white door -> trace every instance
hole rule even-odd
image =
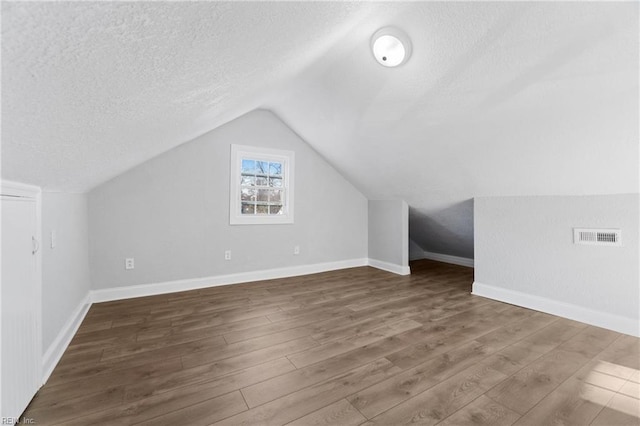
[[[35,198],[13,197],[1,195],[1,266],[0,319],[1,323],[0,334],[0,378],[1,382],[0,395],[0,413],[2,418],[15,418],[21,415],[39,388],[41,378],[39,321],[40,311],[36,253],[38,249],[36,238],[37,225],[36,204]]]

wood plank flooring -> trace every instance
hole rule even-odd
[[[412,276],[402,277],[368,267],[105,303],[94,304],[46,385],[41,389],[23,415],[41,425],[285,425],[398,425],[402,424],[457,425],[640,425],[640,339],[554,316],[470,295],[473,269],[429,261],[412,262]]]

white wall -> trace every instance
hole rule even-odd
[[[368,251],[371,264],[397,273],[408,274],[409,248],[408,207],[407,203],[401,200],[370,200],[368,204]]]
[[[513,197],[477,197],[474,204],[475,254],[475,274],[474,293],[635,335],[640,335],[639,225],[640,215],[638,194],[622,195]],[[622,230],[623,247],[605,247],[573,244],[573,230],[575,228],[618,228]]]
[[[93,289],[104,289],[288,267],[367,258],[367,199],[272,113],[258,109],[196,139],[148,161],[89,192],[90,259]],[[231,143],[290,150],[295,151],[295,223],[290,225],[229,225],[229,168]],[[125,270],[123,260],[128,257],[135,257],[135,270]],[[232,260],[224,261],[224,250],[232,250]],[[294,245],[300,245],[300,255],[293,256]]]
[[[42,294],[43,344],[45,373],[53,367],[64,350],[75,329],[81,316],[79,312],[85,309],[90,288],[87,198],[86,194],[47,193],[42,192]],[[51,247],[51,231],[56,233],[56,248]]]

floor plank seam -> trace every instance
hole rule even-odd
[[[638,341],[613,332],[598,331],[583,324],[469,294],[473,270],[427,261],[412,263],[412,276],[400,277],[366,268],[169,294],[93,305],[50,379],[24,415],[35,414],[40,423],[80,424],[112,422],[131,423],[220,422],[224,424],[284,424],[322,421],[355,424],[374,420],[397,425],[417,415],[432,424],[456,424],[473,415],[505,424],[524,418],[509,407],[517,407],[537,416],[546,409],[552,417],[557,403],[579,401],[580,396],[566,393],[578,388],[588,365],[600,360],[629,368],[637,369]],[[616,413],[602,404],[596,409],[590,402],[570,406],[568,412],[557,412],[568,423],[577,418],[571,410],[589,410],[582,424],[613,419]],[[614,394],[606,393],[597,400],[611,402]]]
[[[433,426],[438,426],[444,422],[448,419],[452,417],[456,414],[463,411],[466,407],[482,397],[483,396],[485,396],[486,392],[481,394],[474,398],[466,404],[461,407],[439,421]]]
[[[352,407],[366,419],[364,423],[365,423],[370,420],[362,411],[349,401],[349,397],[353,396],[355,394],[353,394],[343,398],[343,399],[347,401]]]
[[[247,411],[251,409],[248,403],[247,402],[246,398],[243,392],[242,393],[242,389],[238,389],[239,392],[243,399],[244,403],[246,407],[246,410],[244,411]]]

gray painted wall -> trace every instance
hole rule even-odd
[[[90,289],[87,196],[84,194],[48,193],[43,191],[42,198],[42,268],[43,351],[46,351],[69,320],[71,315],[87,295]],[[57,235],[55,248],[51,248],[51,233],[54,229]]]
[[[474,259],[473,244],[473,199],[468,199],[451,204],[438,210],[425,211],[412,205],[410,212],[409,226],[411,239],[424,251],[470,259]]]
[[[621,316],[637,323],[640,309],[639,266],[639,194],[622,195],[513,197],[475,198],[475,281],[484,284],[556,301],[607,314]],[[573,230],[575,228],[621,228],[623,247],[605,247],[573,244]]]
[[[369,239],[368,244],[369,258],[401,266],[408,266],[409,252],[408,209],[407,203],[401,200],[369,200],[368,219]]]
[[[424,251],[416,242],[411,239],[409,239],[409,260],[416,260],[423,259],[424,257]]]
[[[99,289],[221,275],[243,272],[362,258],[367,258],[367,199],[270,111],[259,110],[250,113],[196,139],[148,161],[89,192],[90,258],[93,289]],[[291,225],[229,225],[229,168],[231,143],[290,150],[295,151],[295,223]],[[126,257],[135,257],[135,270],[124,270]],[[232,250],[232,260],[224,261],[224,250]],[[294,245],[300,245],[300,255],[293,256]]]

